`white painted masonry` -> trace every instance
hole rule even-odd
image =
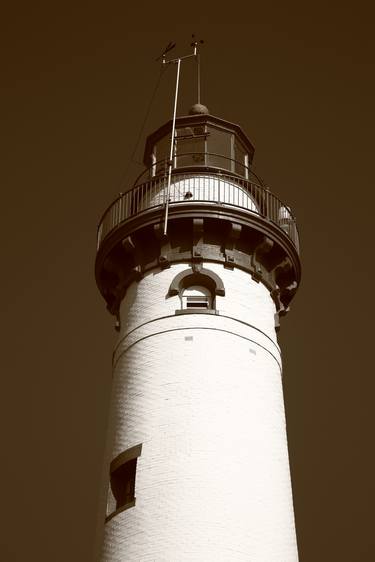
[[[170,187],[169,198],[171,202],[186,201],[186,193],[190,191],[191,197],[190,201],[221,202],[219,203],[239,206],[250,211],[259,212],[258,206],[247,190],[233,183],[208,174],[202,175],[195,173],[182,179],[173,181]],[[167,188],[162,183],[160,189],[150,198],[148,193],[145,199],[145,204],[146,208],[163,204],[166,198]]]
[[[229,270],[218,264],[205,263],[204,267],[220,275],[225,287],[225,297],[216,296],[216,308],[220,314],[174,314],[181,307],[180,296],[168,297],[169,285],[176,274],[189,268],[189,264],[178,264],[162,271],[156,270],[129,287],[121,306],[121,330],[114,354],[114,372],[112,404],[113,450],[111,459],[131,447],[142,443],[142,453],[138,460],[136,482],[136,505],[116,515],[106,523],[102,560],[106,562],[298,562],[295,534],[281,376],[281,358],[274,327],[275,306],[266,287],[238,269]]]

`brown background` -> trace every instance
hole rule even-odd
[[[279,197],[292,206],[300,225],[304,279],[289,315],[282,322],[281,341],[284,352],[284,386],[297,528],[301,562],[365,562],[374,560],[374,416],[372,243],[374,163],[374,38],[372,13],[357,1],[353,6],[268,4],[262,9],[229,4],[219,12],[182,4],[176,17],[166,5],[145,6],[137,12],[112,4],[74,6],[30,3],[2,12],[1,27],[2,230],[2,374],[1,507],[2,515],[0,559],[6,562],[91,562],[111,377],[111,352],[115,337],[113,322],[94,284],[95,228],[101,213],[119,191],[128,189],[141,167],[128,166],[160,68],[154,60],[170,39],[178,42],[177,54],[187,54],[192,31],[207,40],[202,52],[202,99],[214,114],[242,125],[256,146],[256,169]],[[147,134],[171,117],[173,67],[164,77],[145,128]],[[195,100],[191,62],[183,70],[179,114],[185,114]],[[141,160],[145,133],[134,158]]]

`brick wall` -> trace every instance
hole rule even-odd
[[[226,295],[215,299],[219,315],[201,314],[174,315],[181,306],[179,296],[168,297],[168,288],[174,276],[189,266],[181,264],[162,271],[155,271],[130,287],[121,306],[121,330],[114,354],[114,372],[111,423],[113,430],[112,458],[129,448],[142,443],[142,454],[138,460],[136,483],[136,506],[119,513],[106,523],[102,560],[106,562],[141,561],[205,561],[297,562],[297,557],[281,379],[281,359],[274,328],[274,304],[266,288],[239,270],[228,270],[219,265],[204,264],[223,279]]]

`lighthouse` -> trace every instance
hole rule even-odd
[[[282,385],[282,362],[277,337],[281,317],[286,314],[301,278],[297,226],[291,210],[252,171],[254,148],[243,128],[209,112],[200,102],[183,115],[176,115],[177,88],[173,118],[147,137],[144,154],[145,169],[132,188],[113,201],[100,220],[97,239],[96,280],[119,334],[114,351],[106,506],[101,562],[237,562],[298,562]]]

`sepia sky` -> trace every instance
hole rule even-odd
[[[143,131],[142,125],[161,67],[155,60],[170,40],[177,41],[176,55],[189,54],[192,32],[206,41],[202,48],[202,100],[213,114],[241,125],[255,145],[255,168],[274,193],[293,208],[299,225],[303,271],[302,284],[287,317],[283,318],[280,336],[284,362],[284,390],[300,562],[370,562],[375,558],[374,509],[375,494],[373,324],[373,275],[375,40],[369,4],[340,5],[275,3],[264,7],[228,5],[220,10],[181,4],[176,13],[156,5],[130,10],[124,4],[56,3],[22,3],[4,11],[0,22],[1,73],[2,315],[2,451],[1,455],[2,513],[0,556],[4,562],[91,562],[111,383],[111,355],[116,336],[114,324],[94,283],[96,225],[106,206],[140,174],[145,137],[171,117],[175,68],[168,68],[158,89]],[[183,65],[178,115],[186,114],[195,100],[194,63]]]

